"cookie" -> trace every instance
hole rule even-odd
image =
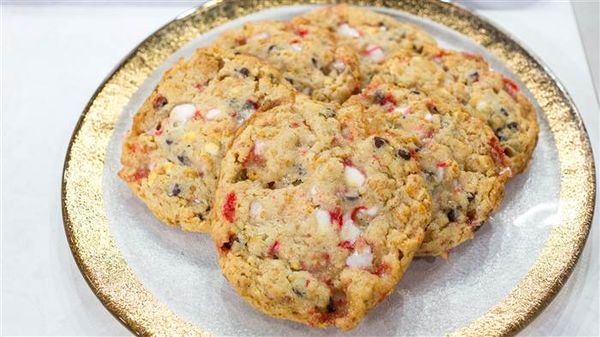
[[[325,29],[319,27],[280,21],[247,22],[243,27],[223,33],[215,43],[218,47],[240,53],[251,54],[267,61],[280,70],[288,81],[299,91],[319,101],[332,102],[342,102],[358,90],[360,82],[360,75],[357,57],[353,51],[347,47],[338,45],[334,35]]]
[[[122,165],[119,175],[154,214],[158,218],[169,225],[180,226],[186,231],[208,231],[208,217],[213,201],[221,160],[229,143],[236,131],[252,113],[292,100],[295,91],[277,70],[254,57],[244,55],[225,57],[223,52],[217,49],[200,49],[188,60],[182,60],[164,74],[157,87],[135,115],[132,127],[124,142],[121,159]]]
[[[346,330],[354,328],[367,312],[391,293],[422,242],[424,227],[430,218],[430,199],[415,161],[398,158],[392,149],[379,147],[376,136],[366,135],[349,142],[342,136],[335,108],[298,95],[294,104],[281,105],[255,115],[239,133],[223,160],[216,196],[212,234],[218,252],[220,265],[227,280],[247,302],[271,316],[296,321],[318,327],[334,326]]]
[[[339,111],[339,118],[342,125],[342,133],[348,139],[355,139],[361,134],[371,134],[375,132],[383,135],[380,141],[381,147],[392,147],[399,159],[418,162],[432,197],[432,219],[426,228],[425,239],[417,255],[446,256],[452,248],[473,237],[473,233],[489,216],[502,200],[505,183],[509,175],[503,162],[504,152],[496,153],[498,140],[490,128],[477,118],[467,113],[459,102],[448,92],[441,90],[429,94],[384,83],[373,82],[359,95],[351,97]]]
[[[431,57],[422,57],[400,53],[391,58],[376,77],[374,81],[394,83],[409,88],[430,92],[442,87],[451,92],[463,105],[468,112],[484,121],[494,132],[499,140],[499,151],[503,151],[513,175],[522,172],[527,166],[536,144],[539,130],[535,110],[533,106],[512,80],[491,69],[488,63],[479,55],[441,49]]]
[[[319,8],[293,19],[294,22],[322,27],[335,34],[338,39],[340,45],[348,46],[359,55],[360,68],[364,86],[368,84],[373,76],[380,70],[382,65],[389,56],[401,51],[409,54],[429,55],[437,50],[435,40],[428,34],[416,26],[398,20],[390,16],[374,12],[361,7],[356,7],[345,5],[337,5]]]

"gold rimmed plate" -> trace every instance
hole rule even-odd
[[[448,261],[419,259],[414,262],[395,292],[366,318],[358,328],[343,335],[435,335],[444,334],[477,335],[506,335],[516,332],[532,319],[551,301],[574,267],[588,234],[594,209],[595,187],[594,164],[588,137],[573,102],[546,67],[511,37],[480,17],[458,6],[438,1],[354,1],[347,3],[367,6],[421,26],[446,47],[480,53],[497,69],[516,80],[536,106],[541,129],[539,142],[529,169],[508,184],[503,206],[477,234],[476,238],[454,250]],[[216,335],[322,335],[343,334],[334,330],[319,330],[266,317],[243,302],[226,283],[217,266],[212,244],[206,235],[185,233],[160,224],[117,178],[121,139],[128,129],[131,117],[156,84],[162,73],[179,58],[190,55],[195,48],[207,45],[221,32],[250,20],[285,19],[328,1],[250,0],[244,1],[212,1],[177,18],[150,36],[123,61],[94,94],[75,129],[66,157],[62,193],[64,223],[71,250],[86,280],[105,306],[132,331],[139,334]]]

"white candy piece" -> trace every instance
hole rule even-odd
[[[360,33],[355,29],[348,25],[349,24],[344,23],[344,24],[339,25],[336,31],[338,34],[351,37],[356,38],[360,37]]]
[[[266,39],[270,37],[270,34],[266,32],[261,32],[256,34],[250,39],[255,40],[259,40]]]
[[[378,46],[372,45],[368,45],[366,49],[366,51],[369,57],[373,62],[378,63],[384,60],[385,56],[382,48]]]
[[[346,65],[343,61],[337,60],[332,65],[335,70],[340,73],[343,72],[346,66]]]
[[[357,168],[350,166],[345,166],[344,170],[344,174],[346,182],[350,187],[360,187],[365,184],[366,179],[365,175],[359,170]]]
[[[221,110],[217,108],[213,108],[213,109],[208,110],[205,116],[206,120],[213,120],[217,118],[221,113]]]
[[[290,45],[293,50],[297,52],[303,51],[302,50],[302,45],[299,43],[293,43]]]
[[[358,238],[361,234],[361,230],[356,226],[352,220],[349,215],[347,212],[348,216],[345,215],[343,225],[340,231],[340,239],[343,241],[348,241],[353,244]]]
[[[443,179],[445,175],[445,168],[441,167],[438,167],[437,170],[436,178],[438,182],[441,182]]]
[[[262,205],[259,203],[255,201],[253,201],[250,206],[249,215],[253,218],[259,217],[258,216],[262,210]]]
[[[320,208],[315,211],[315,216],[318,224],[321,225],[330,225],[331,223],[331,218],[329,212]]]
[[[317,195],[317,187],[314,185],[313,185],[310,190],[310,194],[314,196]]]
[[[425,116],[425,118],[426,120],[431,122],[433,119],[433,115],[431,113],[427,113]]]
[[[266,142],[263,140],[256,140],[254,144],[254,153],[257,155],[261,155],[263,152],[266,145]]]
[[[406,116],[408,114],[412,111],[412,108],[409,106],[398,106],[400,107],[396,107],[394,110],[395,113],[401,113],[401,114]]]
[[[192,104],[181,104],[176,106],[171,110],[170,117],[173,121],[176,121],[184,123],[186,122],[193,117],[196,111],[196,107]]]
[[[378,214],[377,213],[379,208],[378,206],[374,206],[370,208],[366,209],[368,210],[363,211],[368,215],[372,217],[373,217]]]
[[[362,268],[368,268],[372,267],[373,255],[369,246],[368,246],[360,252],[356,250],[347,258],[346,262],[347,266],[351,267]]]

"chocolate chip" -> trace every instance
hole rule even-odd
[[[163,96],[162,95],[156,97],[153,102],[153,107],[156,111],[157,110],[168,104],[168,100]]]
[[[500,111],[503,115],[508,116],[508,112],[503,106],[502,108],[501,106]]]
[[[242,68],[237,71],[244,77],[248,77],[250,73],[249,70],[245,67]]]
[[[294,80],[286,77],[285,79],[292,85],[294,84]]]
[[[299,297],[304,297],[304,294],[298,290],[294,288],[292,288],[293,292]]]
[[[334,110],[330,108],[325,108],[321,113],[320,111],[319,115],[324,117],[327,118],[332,118],[336,116],[336,114]]]
[[[247,100],[243,105],[241,109],[242,110],[257,110],[258,106],[259,105],[255,102],[251,100]]]
[[[387,140],[383,138],[379,137],[374,137],[374,144],[376,148],[380,148],[386,144],[387,142]]]
[[[268,48],[268,53],[269,53],[277,46],[275,45],[270,45]]]
[[[475,198],[474,194],[470,193],[469,192],[467,198],[468,202],[472,202]]]
[[[236,51],[235,50],[234,55],[240,55],[241,53],[242,52]]]
[[[507,127],[512,130],[517,130],[518,128],[518,123],[514,122],[511,122],[507,124]]]
[[[385,102],[385,95],[383,91],[381,90],[376,90],[374,94],[373,101],[378,104],[383,105]]]
[[[419,95],[421,94],[420,91],[414,89],[409,92],[412,94]]]
[[[238,239],[236,235],[230,235],[230,236],[227,242],[223,243],[220,248],[221,248],[222,251],[229,251],[235,242],[238,242]]]
[[[297,179],[293,181],[292,184],[293,186],[297,186],[301,184],[303,181],[299,179]]]
[[[468,75],[470,81],[473,82],[475,82],[479,80],[479,73],[476,71]]]
[[[187,165],[189,162],[189,158],[187,156],[183,155],[178,155],[177,158],[180,163],[184,165]]]
[[[316,59],[317,58],[312,57],[311,60],[311,61],[313,65],[313,66],[318,68],[318,63]]]
[[[181,193],[181,189],[179,185],[178,184],[174,184],[171,188],[170,192],[170,196],[177,196]]]
[[[455,222],[457,219],[458,214],[457,214],[456,210],[452,209],[446,213],[449,222]]]
[[[333,297],[330,297],[329,302],[326,308],[328,314],[329,313],[334,313],[336,310],[334,301]]]
[[[427,107],[430,113],[435,114],[439,114],[439,111],[436,106],[433,102],[428,102]]]
[[[173,141],[174,140],[168,139],[166,139],[165,142],[167,145],[172,145]]]
[[[398,259],[401,260],[402,260],[402,259],[404,256],[403,252],[401,251],[403,250],[399,250],[398,253]]]
[[[203,221],[204,220],[204,216],[200,213],[196,215],[198,216],[196,217],[198,217],[200,221]]]
[[[397,153],[397,157],[398,156],[405,160],[409,160],[411,157],[410,152],[406,150],[402,149],[398,149]]]
[[[421,54],[423,51],[423,46],[421,45],[422,46],[413,45],[413,49],[416,53]]]
[[[267,182],[267,187],[270,189],[274,189],[275,183],[276,182],[272,181],[268,183]]]

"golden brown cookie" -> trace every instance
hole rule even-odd
[[[124,143],[121,160],[123,167],[118,174],[158,218],[170,225],[181,226],[184,230],[197,231],[207,231],[209,224],[207,220],[213,201],[214,190],[217,182],[221,159],[234,134],[247,118],[257,111],[263,110],[293,99],[294,91],[277,70],[254,57],[242,55],[229,57],[217,49],[200,49],[188,60],[182,60],[165,73],[157,87],[135,115],[132,127]]]
[[[361,94],[351,97],[339,111],[339,118],[342,124],[342,132],[347,139],[356,139],[361,134],[379,133],[380,137],[379,144],[381,148],[391,148],[400,160],[417,161],[432,197],[432,219],[427,227],[423,244],[419,250],[418,255],[446,256],[452,248],[473,237],[473,233],[501,203],[508,171],[500,158],[504,153],[496,153],[497,139],[490,128],[477,118],[468,114],[448,92],[441,90],[429,94],[388,84],[372,82]]]
[[[318,327],[335,326],[346,331],[355,327],[367,312],[391,293],[423,240],[423,228],[428,223],[430,214],[430,199],[415,161],[399,158],[391,148],[378,148],[376,137],[371,135],[349,141],[342,136],[334,107],[312,101],[298,95],[295,103],[276,107],[255,115],[235,140],[224,158],[215,201],[213,236],[219,255],[219,262],[228,281],[246,301],[270,316],[292,320]]]
[[[354,93],[358,92],[360,83],[360,76],[357,58],[353,50],[343,45],[339,45],[334,35],[325,29],[315,26],[278,21],[249,22],[240,28],[223,33],[215,43],[217,46],[236,52],[250,54],[265,60],[280,70],[286,79],[299,91],[319,101],[332,102],[342,102]]]
[[[322,27],[335,34],[340,45],[344,45],[355,51],[359,58],[360,68],[364,86],[368,84],[373,76],[380,70],[382,65],[388,57],[398,52],[422,55],[429,55],[437,50],[437,43],[431,36],[421,29],[411,24],[399,21],[391,16],[374,12],[362,7],[356,7],[344,5],[322,7],[295,18],[291,21],[300,24],[311,25]]]

